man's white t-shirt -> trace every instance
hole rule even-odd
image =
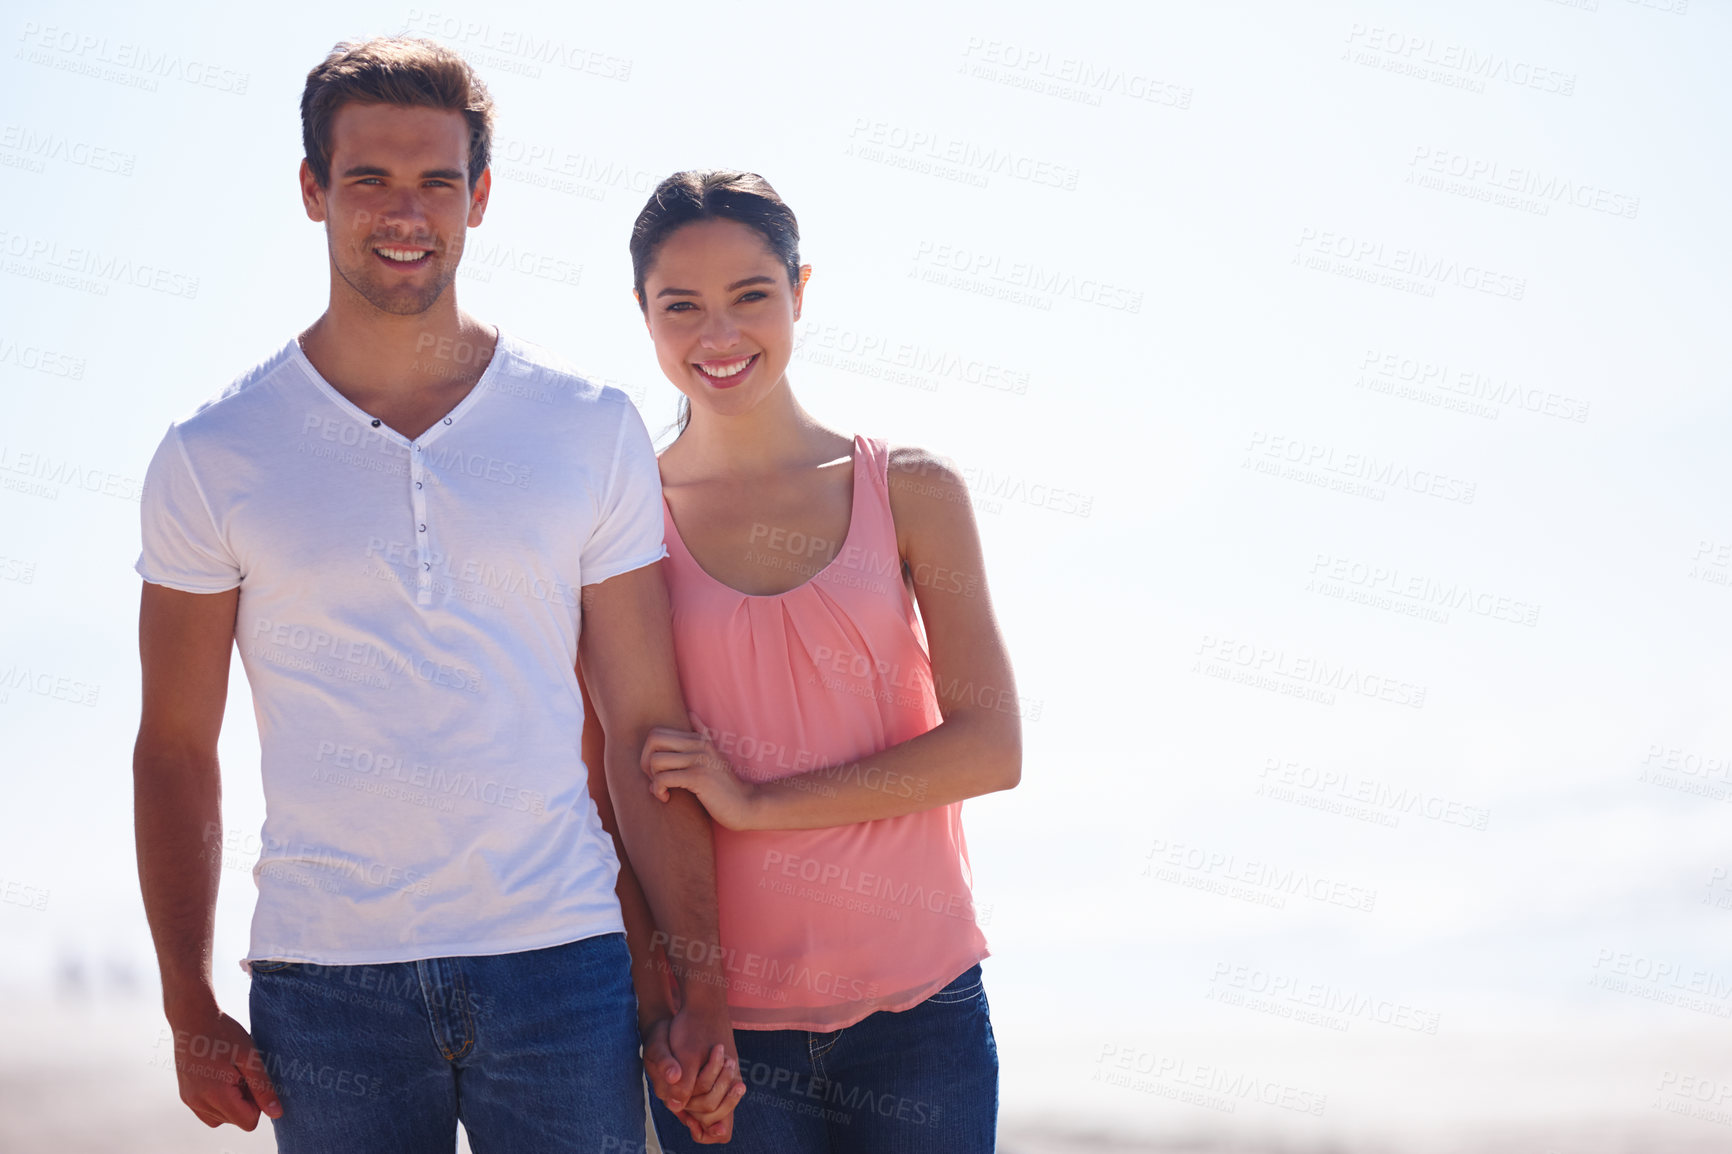
[[[624,929],[614,890],[618,863],[589,793],[580,750],[583,710],[575,673],[582,587],[656,561],[664,555],[659,474],[640,414],[621,391],[593,385],[503,332],[481,380],[451,413],[411,442],[355,407],[318,375],[295,341],[169,429],[148,470],[142,502],[143,552],[136,569],[147,582],[204,595],[240,587],[236,637],[255,701],[267,812],[254,876],[259,890],[248,958],[355,964],[525,951]]]

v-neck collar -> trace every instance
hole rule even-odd
[[[300,345],[298,338],[291,337],[288,343],[289,355],[318,390],[332,402],[364,425],[371,426],[378,419],[376,432],[406,447],[429,444],[470,410],[491,387],[507,348],[507,338],[502,328],[495,326],[494,352],[482,374],[461,401],[417,437],[410,439],[369,413],[361,409],[328,382],[310,362]]]

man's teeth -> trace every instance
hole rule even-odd
[[[719,378],[726,378],[736,375],[750,365],[755,358],[754,356],[725,367],[717,367],[707,363],[702,366],[708,375]]]
[[[388,259],[403,262],[413,262],[429,254],[431,250],[419,249],[408,249],[384,247],[379,247],[375,251]]]

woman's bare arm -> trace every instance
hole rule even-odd
[[[685,731],[656,729],[646,761],[660,797],[670,788],[691,789],[719,823],[734,829],[792,829],[829,827],[898,816],[1016,786],[1021,774],[1021,712],[1008,654],[991,605],[977,525],[964,481],[952,465],[915,448],[891,453],[890,496],[902,557],[906,562],[929,643],[934,684],[943,721],[934,729],[849,765],[829,767],[757,785],[739,781],[709,743]]]

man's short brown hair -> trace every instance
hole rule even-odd
[[[301,104],[303,139],[306,160],[320,188],[330,186],[331,130],[337,112],[348,103],[421,106],[462,112],[468,122],[470,141],[467,179],[471,191],[490,160],[493,102],[485,85],[459,54],[431,40],[407,37],[379,37],[364,41],[339,43],[325,59],[308,73]]]

